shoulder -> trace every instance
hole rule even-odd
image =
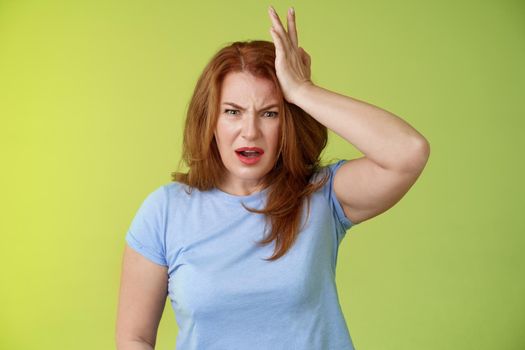
[[[332,189],[333,184],[334,176],[337,171],[347,160],[331,160],[326,164],[321,166],[314,174],[311,178],[310,182],[315,184],[322,181],[326,181],[322,187],[323,189],[328,190]]]
[[[165,191],[165,198],[168,209],[180,211],[185,207],[197,205],[201,202],[205,202],[211,198],[213,191],[201,191],[197,188],[189,186],[180,182],[175,181],[164,184],[157,191]]]
[[[188,196],[194,191],[197,189],[193,189],[185,184],[180,182],[174,181],[165,184],[161,186],[165,192],[168,198],[171,198],[183,196]]]
[[[331,210],[334,216],[340,224],[338,228],[339,231],[343,236],[345,231],[355,224],[344,214],[343,208],[336,195],[334,188],[335,176],[337,172],[348,160],[344,159],[340,160],[330,160],[327,165],[322,166],[319,170],[313,177],[315,182],[325,181],[323,185],[316,192],[321,192],[325,202]]]
[[[156,187],[148,193],[143,201],[142,206],[144,208],[160,210],[167,207],[172,201],[189,196],[189,187],[181,183],[177,182],[169,182]]]

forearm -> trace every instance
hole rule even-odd
[[[405,170],[419,167],[425,163],[428,156],[429,147],[426,139],[416,130],[400,118],[385,110],[362,101],[327,90],[313,84],[309,84],[302,87],[294,96],[293,103],[301,108],[322,124],[352,144],[368,158],[384,168]]]

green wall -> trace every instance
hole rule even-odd
[[[423,174],[406,196],[392,209],[351,229],[340,247],[337,276],[340,299],[355,345],[360,350],[525,349],[525,273],[524,177],[525,5],[520,1],[367,1],[324,1],[272,2],[281,15],[292,4],[296,9],[300,43],[312,56],[312,79],[321,86],[378,105],[403,118],[424,135],[431,144],[431,157]],[[113,349],[114,328],[124,236],[133,216],[147,193],[170,180],[169,175],[179,164],[183,118],[195,81],[211,55],[230,40],[270,39],[266,2],[224,1],[194,5],[173,1],[58,1],[0,0],[0,173],[2,217],[0,221],[0,349]],[[157,349],[174,349],[177,330],[172,308],[167,304],[159,331]],[[355,158],[362,154],[333,133],[324,158]]]

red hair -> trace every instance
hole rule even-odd
[[[172,179],[202,191],[209,190],[217,187],[226,171],[220,156],[214,135],[218,117],[222,83],[227,74],[234,72],[248,72],[256,77],[268,79],[273,82],[281,101],[279,112],[281,120],[279,151],[274,167],[263,179],[263,186],[268,189],[266,207],[260,210],[244,206],[248,211],[265,215],[267,225],[271,228],[268,235],[257,244],[266,245],[275,240],[275,251],[269,261],[276,260],[286,254],[295,241],[299,233],[303,207],[306,201],[309,210],[309,196],[327,182],[327,175],[317,183],[311,182],[312,176],[320,170],[320,155],[327,142],[327,128],[321,124],[297,106],[289,103],[284,99],[275,70],[275,46],[271,41],[255,41],[235,42],[219,50],[206,66],[197,83],[188,108],[183,139],[183,152],[181,160],[189,167],[188,173],[172,172]]]

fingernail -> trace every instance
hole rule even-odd
[[[293,7],[291,7],[290,10],[290,14],[295,15],[295,11]]]

